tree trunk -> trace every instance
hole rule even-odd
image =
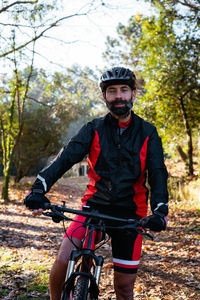
[[[198,177],[200,178],[200,124],[199,124],[198,139],[198,156],[197,154],[198,160],[198,171],[199,169],[198,173]]]
[[[186,127],[186,131],[188,140],[188,167],[188,175],[192,176],[194,175],[193,158],[193,148],[192,133],[191,128],[189,123],[187,114],[183,100],[183,97],[180,97],[180,101],[181,107],[182,112],[185,126]]]
[[[9,203],[10,199],[9,201],[9,185],[10,177],[11,163],[9,162],[8,161],[6,166],[4,166],[3,175],[3,183],[2,194],[2,198],[4,201],[4,203]]]
[[[192,135],[189,136],[188,147],[188,156],[189,160],[188,164],[190,165],[188,165],[189,169],[189,175],[193,176],[194,174],[193,158],[193,148]]]
[[[176,148],[182,160],[185,164],[187,164],[187,160],[188,158],[186,154],[183,150],[181,146],[179,144]]]
[[[15,184],[16,183],[19,183],[20,181],[24,176],[23,172],[21,171],[23,170],[17,170],[17,174],[14,179]]]

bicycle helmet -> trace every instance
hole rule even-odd
[[[136,77],[135,75],[130,69],[122,67],[114,67],[108,70],[103,73],[100,79],[100,87],[103,93],[104,92],[105,92],[107,87],[111,85],[122,84],[127,84],[132,90],[136,89]]]

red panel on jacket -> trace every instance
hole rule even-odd
[[[147,209],[148,209],[146,201],[147,201],[145,193],[147,192],[147,190],[144,185],[145,183],[145,178],[146,166],[145,162],[146,162],[147,149],[147,145],[149,138],[148,136],[145,140],[140,152],[141,170],[141,174],[139,179],[133,186],[133,187],[135,191],[134,199],[133,199],[137,206],[137,209],[136,214],[140,216],[145,217],[147,214]]]
[[[96,182],[100,180],[101,178],[101,177],[97,175],[94,169],[96,163],[101,150],[100,147],[99,140],[99,136],[97,131],[95,131],[95,136],[93,140],[92,147],[91,145],[89,156],[87,159],[87,160],[89,167],[88,176],[90,179],[90,180],[87,186],[88,186],[83,198],[82,197],[82,201],[84,201],[88,199],[93,197],[93,195],[97,190],[95,186]]]

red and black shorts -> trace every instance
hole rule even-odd
[[[112,250],[114,270],[123,273],[133,274],[136,273],[140,262],[142,243],[142,236],[136,232],[120,231],[109,231],[108,234],[110,235],[111,239]],[[78,222],[72,221],[68,228],[64,238],[68,236],[76,238],[80,240],[84,239],[85,231],[85,227]],[[86,218],[82,216],[76,216],[74,220],[84,222]]]

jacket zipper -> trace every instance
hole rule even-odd
[[[121,147],[120,134],[120,127],[118,127],[117,130],[117,149],[120,149]]]

